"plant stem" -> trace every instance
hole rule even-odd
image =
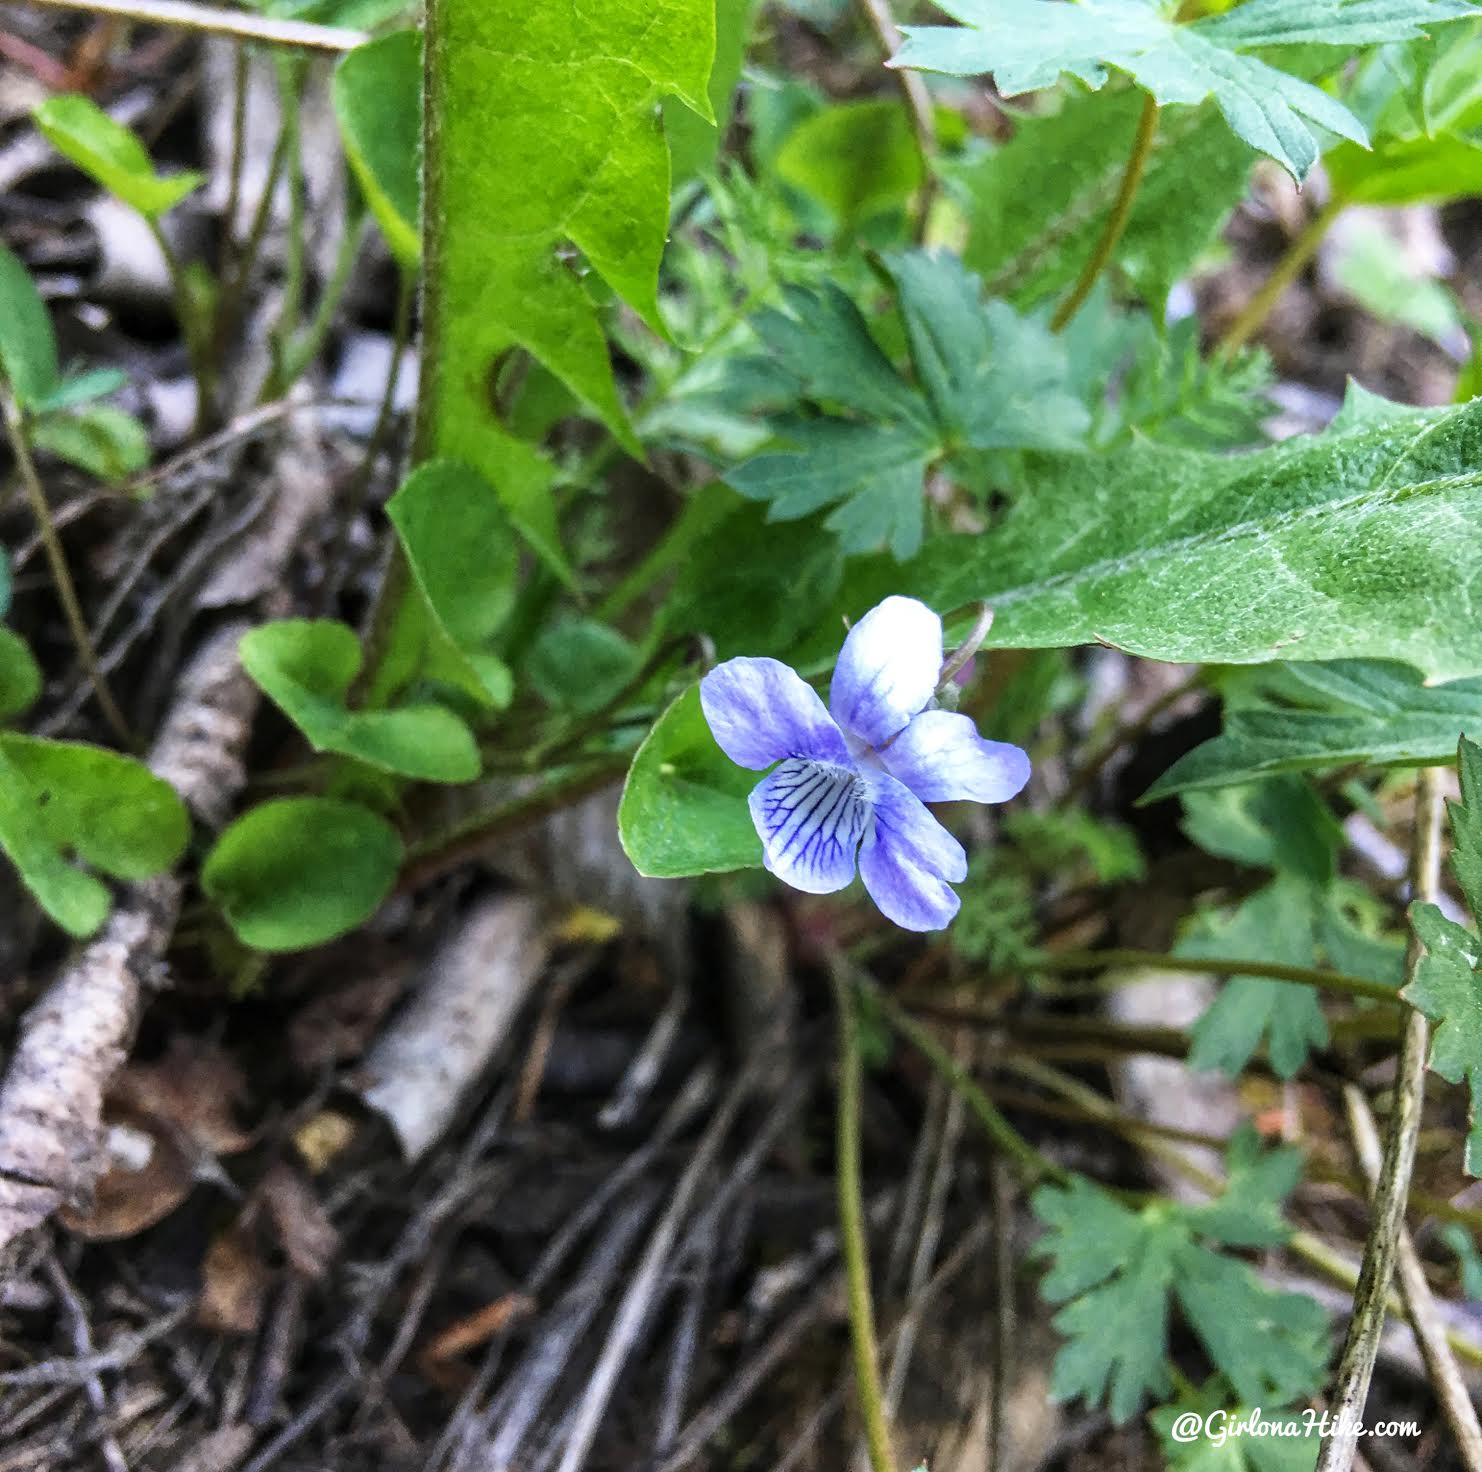
[[[1102,970],[1125,967],[1165,972],[1183,972],[1202,975],[1248,975],[1310,987],[1356,998],[1398,1004],[1396,989],[1380,982],[1339,972],[1249,959],[1189,957],[1123,948],[1111,948],[1096,950],[1067,951],[1040,956],[1031,969],[1053,973]]]
[[[30,452],[25,423],[20,408],[7,397],[4,408],[6,429],[25,492],[41,538],[54,586],[79,659],[89,680],[105,719],[115,735],[126,748],[133,748],[134,741],[125,718],[114,700],[100,665],[83,615],[46,496]]]
[[[218,266],[218,277],[224,279],[235,249],[235,224],[240,207],[242,181],[245,163],[248,82],[249,76],[247,48],[239,43],[235,48],[233,67],[233,100],[227,201],[222,218],[225,223]]]
[[[1374,1190],[1372,1221],[1354,1299],[1354,1307],[1338,1369],[1334,1396],[1337,1428],[1323,1439],[1316,1472],[1349,1472],[1357,1449],[1359,1429],[1383,1326],[1415,1155],[1422,1110],[1429,1031],[1425,1016],[1407,1005],[1404,1012],[1391,1116],[1382,1163]],[[1433,902],[1439,887],[1442,808],[1440,770],[1430,766],[1419,773],[1411,870],[1411,890],[1416,901]],[[1412,933],[1407,961],[1407,978],[1412,981],[1425,951],[1417,936]]]
[[[441,380],[440,345],[445,307],[441,261],[445,209],[444,162],[440,122],[443,96],[446,0],[425,0],[423,19],[422,170],[419,380],[410,459],[413,468],[435,453]],[[398,616],[411,584],[410,572],[400,538],[391,537],[385,569],[365,624],[362,688],[369,688],[391,643]]]
[[[1401,1295],[1434,1390],[1468,1472],[1482,1472],[1482,1427],[1450,1346],[1413,1239],[1402,1224],[1399,1234],[1397,1264]],[[1344,1098],[1358,1162],[1372,1192],[1382,1171],[1381,1141],[1373,1115],[1362,1091],[1352,1084],[1344,1086]]]
[[[913,1018],[889,995],[870,985],[869,994],[893,1029],[914,1046],[949,1084],[961,1094],[999,1150],[1017,1162],[1030,1180],[1047,1178],[1066,1182],[1071,1174],[1030,1145],[1012,1126],[968,1073],[928,1029]]]
[[[907,68],[893,68],[892,72],[903,98],[922,164],[922,184],[916,210],[918,244],[924,240],[930,215],[935,189],[933,162],[937,149],[937,140],[934,110],[930,93],[920,73]],[[888,0],[859,0],[860,8],[888,63],[901,46],[903,38],[892,13]]]
[[[830,966],[838,1024],[839,1068],[837,1100],[836,1175],[841,1248],[844,1263],[856,1385],[872,1472],[894,1472],[890,1432],[886,1417],[871,1296],[861,1177],[860,1110],[862,1061],[854,999],[840,959]]]
[[[1222,337],[1216,351],[1219,356],[1228,357],[1246,344],[1261,327],[1280,296],[1301,272],[1316,252],[1331,226],[1344,207],[1345,201],[1335,196],[1308,224],[1292,243],[1270,274],[1249,300]]]
[[[611,784],[627,767],[632,752],[626,753],[604,753],[601,758],[525,795],[474,816],[428,838],[411,844],[397,886],[403,893],[414,890],[487,851],[497,841],[543,817]]]
[[[1064,329],[1084,303],[1112,256],[1127,226],[1133,205],[1152,147],[1158,124],[1158,105],[1150,92],[1145,96],[1131,150],[1118,191],[1102,233],[1069,294],[1056,311],[1051,321],[1051,330],[1057,333]]]
[[[348,28],[325,26],[301,21],[263,17],[244,11],[191,3],[187,0],[36,0],[40,4],[54,8],[119,16],[145,23],[174,27],[249,41],[333,53],[347,52],[369,39],[369,32]]]
[[[196,388],[197,400],[195,427],[197,435],[205,433],[214,415],[214,397],[208,335],[203,329],[206,325],[199,320],[179,258],[163,229],[155,218],[146,216],[145,220],[164,261],[171,288],[174,309],[185,344]]]

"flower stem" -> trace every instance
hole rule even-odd
[[[1324,1437],[1316,1472],[1348,1472],[1356,1454],[1359,1429],[1383,1327],[1413,1167],[1422,1112],[1429,1029],[1424,1015],[1407,1005],[1404,1015],[1390,1121],[1381,1168],[1374,1186],[1372,1219],[1333,1396],[1337,1429]],[[1431,766],[1421,770],[1417,790],[1414,846],[1411,861],[1411,888],[1416,901],[1433,902],[1439,889],[1442,806],[1440,770]],[[1407,961],[1407,980],[1413,980],[1425,951],[1418,937],[1412,933]]]
[[[1029,1179],[1049,1178],[1062,1181],[1069,1179],[1070,1173],[1035,1149],[1013,1128],[980,1087],[926,1026],[914,1019],[891,996],[870,985],[869,994],[891,1027],[915,1047],[952,1088],[959,1092],[1002,1154],[1017,1161]]]
[[[1040,956],[1033,964],[1033,969],[1048,972],[1094,971],[1125,967],[1167,972],[1183,972],[1204,975],[1248,975],[1310,987],[1353,997],[1394,1004],[1398,1001],[1396,989],[1384,983],[1335,971],[1249,959],[1189,957],[1125,948],[1111,948],[1096,950],[1069,951]]]
[[[1066,327],[1084,303],[1112,256],[1126,228],[1154,141],[1158,123],[1158,105],[1150,92],[1145,96],[1132,147],[1117,194],[1101,235],[1069,294],[1056,311],[1051,321],[1051,330],[1057,334]]]
[[[1314,255],[1345,204],[1344,200],[1335,196],[1308,224],[1292,243],[1270,274],[1249,300],[1222,337],[1216,350],[1219,357],[1229,357],[1246,344],[1259,330],[1284,291],[1294,281]]]
[[[830,967],[838,1022],[839,1064],[837,1108],[836,1171],[840,1236],[845,1270],[856,1385],[872,1472],[895,1472],[890,1433],[885,1411],[870,1286],[861,1178],[860,1105],[862,1061],[854,999],[840,960]]]
[[[112,695],[98,660],[77,596],[47,499],[30,452],[26,428],[19,407],[7,399],[4,412],[7,432],[27,499],[37,524],[54,586],[79,659],[90,682],[105,720],[125,748],[133,748],[134,740],[126,721]]]

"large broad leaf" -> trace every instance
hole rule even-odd
[[[736,766],[720,751],[705,721],[696,684],[677,698],[660,718],[636,754],[623,791],[619,809],[619,835],[625,851],[639,872],[654,877],[677,877],[760,866],[762,846],[750,818],[746,800],[759,775]]]
[[[660,102],[673,95],[706,119],[712,116],[707,86],[715,45],[715,0],[592,0],[574,8],[533,5],[516,0],[445,0],[428,72],[438,127],[437,177],[428,185],[441,220],[433,269],[441,278],[427,330],[435,349],[425,370],[432,408],[432,452],[468,462],[496,485],[521,530],[555,567],[564,569],[557,539],[549,464],[499,424],[490,405],[491,380],[512,349],[523,349],[550,369],[630,448],[638,449],[617,394],[605,338],[568,246],[576,245],[594,272],[660,332],[657,275],[669,223],[669,154],[655,115]]]
[[[1142,801],[1153,801],[1181,791],[1241,783],[1271,773],[1345,766],[1360,762],[1378,765],[1423,765],[1450,761],[1462,733],[1482,731],[1482,678],[1428,687],[1414,669],[1380,662],[1340,661],[1329,663],[1282,665],[1261,673],[1253,688],[1240,694],[1238,704],[1228,704],[1222,734],[1189,752],[1151,786]]]
[[[417,31],[400,31],[368,43],[347,54],[336,68],[333,83],[333,101],[348,160],[391,251],[405,270],[415,270],[420,260],[420,205],[422,58],[421,36]]]
[[[1131,89],[1070,95],[1056,114],[1023,119],[1009,143],[949,174],[966,199],[969,231],[963,260],[983,277],[987,290],[1022,306],[1062,292],[1076,278],[1104,230],[1105,219],[1120,186],[1142,105],[1141,95]],[[1173,108],[1161,120],[1134,205],[1114,258],[1116,266],[1156,308],[1209,242],[1224,218],[1242,196],[1255,152],[1232,135],[1211,103],[1197,109]]]
[[[1255,664],[1276,659],[1380,658],[1406,662],[1440,680],[1482,673],[1482,604],[1471,592],[1482,573],[1482,551],[1470,531],[1482,514],[1482,402],[1441,410],[1406,410],[1368,398],[1325,434],[1231,457],[1139,445],[1103,455],[1027,455],[1026,483],[1033,486],[996,529],[977,538],[940,538],[907,570],[877,564],[858,573],[845,610],[857,616],[884,592],[911,592],[944,611],[985,599],[997,610],[989,643],[1005,647],[1044,647],[1100,641],[1155,659]]]
[[[69,854],[112,877],[139,880],[169,868],[182,853],[189,834],[188,816],[176,792],[139,762],[103,748],[3,732],[0,736],[0,844],[37,900],[57,923],[74,935],[89,935],[105,918],[109,902],[106,888],[69,862]]]
[[[1109,67],[1127,73],[1161,105],[1215,100],[1231,128],[1250,145],[1280,162],[1300,183],[1321,151],[1310,123],[1362,145],[1368,139],[1360,120],[1321,89],[1248,53],[1259,48],[1297,43],[1350,47],[1417,36],[1426,25],[1477,13],[1461,0],[1253,0],[1219,16],[1185,25],[1147,0],[1090,0],[1071,6],[1056,0],[949,0],[943,7],[962,27],[906,27],[907,43],[891,64],[962,75],[993,73],[999,90],[1008,96],[1048,87],[1066,73],[1097,89],[1106,81]]]
[[[189,171],[163,177],[155,168],[140,138],[82,95],[52,97],[35,109],[33,116],[39,129],[60,153],[124,203],[150,218],[164,214],[204,182],[204,175]]]
[[[251,630],[239,643],[240,658],[249,675],[288,716],[316,750],[343,754],[398,775],[438,782],[466,782],[476,777],[481,768],[477,748],[468,727],[452,711],[429,703],[390,710],[350,710],[345,698],[361,666],[361,647],[352,629],[330,620],[282,620]]]
[[[307,797],[273,800],[253,809],[225,829],[203,864],[200,883],[208,896],[219,906],[241,941],[263,951],[291,951],[321,944],[358,926],[372,916],[390,891],[403,857],[403,846],[394,829],[383,818],[356,804],[328,798]]]
[[[25,265],[8,249],[0,245],[0,368],[16,400],[25,408],[35,407],[60,387],[57,347],[49,315]]]

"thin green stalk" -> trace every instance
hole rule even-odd
[[[1266,279],[1249,300],[1222,337],[1216,351],[1219,356],[1228,357],[1245,345],[1258,331],[1285,290],[1298,276],[1315,254],[1332,225],[1345,206],[1345,201],[1335,196],[1309,223],[1293,242]]]
[[[1374,1187],[1372,1219],[1354,1299],[1354,1307],[1338,1369],[1334,1397],[1336,1429],[1324,1437],[1316,1472],[1348,1472],[1357,1450],[1359,1431],[1383,1327],[1403,1224],[1424,1100],[1424,1079],[1429,1038],[1428,1022],[1418,1010],[1405,1007],[1391,1114],[1381,1169]],[[1439,768],[1422,768],[1417,788],[1414,844],[1411,863],[1411,886],[1414,900],[1433,903],[1439,888],[1443,804]],[[1417,936],[1412,934],[1407,962],[1407,980],[1413,980],[1425,951]]]
[[[41,538],[55,590],[80,662],[88,678],[107,723],[125,748],[133,748],[134,741],[127,722],[112,695],[99,663],[66,561],[65,554],[30,450],[26,428],[20,409],[7,397],[4,408],[6,430],[16,461],[21,481]]]
[[[1123,173],[1120,185],[1102,233],[1070,292],[1051,319],[1051,330],[1057,333],[1065,328],[1086,300],[1103,271],[1109,263],[1126,228],[1154,141],[1158,123],[1158,105],[1149,92],[1145,97],[1129,157]]]
[[[930,93],[921,74],[909,68],[895,68],[893,74],[901,95],[922,165],[921,188],[916,204],[916,237],[919,244],[925,241],[935,194],[934,161],[937,149],[937,139],[934,107]],[[899,51],[904,39],[896,23],[888,0],[859,0],[860,8],[887,62]]]
[[[1029,1179],[1048,1178],[1063,1182],[1071,1179],[1071,1173],[1038,1151],[1017,1132],[968,1073],[926,1027],[915,1020],[888,994],[870,984],[869,994],[891,1027],[920,1052],[927,1061],[964,1099],[1001,1153],[1017,1162]]]
[[[445,210],[444,161],[440,123],[444,66],[446,0],[425,0],[423,18],[422,187],[419,381],[410,460],[414,467],[434,454],[442,371],[440,346],[444,315],[442,239]],[[392,537],[387,553],[385,568],[365,623],[363,680],[372,682],[391,645],[397,620],[411,584],[410,572],[400,540]]]
[[[351,278],[368,217],[365,207],[357,203],[347,213],[346,228],[340,243],[333,271],[321,294],[310,323],[284,350],[282,363],[275,366],[258,400],[264,402],[279,398],[289,390],[319,353],[333,325]]]
[[[272,202],[288,158],[289,136],[286,126],[280,126],[256,208],[241,249],[233,252],[234,268],[229,278],[224,280],[217,298],[212,338],[212,357],[219,358],[238,324],[247,287],[258,260],[272,211]],[[227,220],[227,228],[231,228],[234,222]]]
[[[170,283],[175,312],[186,347],[197,391],[196,433],[203,433],[214,413],[214,387],[209,346],[179,258],[156,218],[145,217],[147,225],[155,240],[163,258]]]
[[[855,1003],[840,961],[831,966],[839,1039],[839,1070],[837,1108],[836,1175],[841,1248],[845,1271],[856,1386],[872,1472],[894,1472],[894,1460],[885,1409],[871,1295],[861,1175],[860,1110],[862,1062]]]
[[[234,49],[233,82],[233,100],[227,200],[222,218],[225,222],[218,271],[223,280],[232,262],[235,245],[234,227],[240,206],[242,181],[245,163],[248,82],[249,78],[248,54],[246,47],[239,44]]]
[[[414,890],[489,851],[493,845],[534,822],[612,784],[629,765],[630,753],[605,753],[529,793],[472,816],[451,827],[410,845],[397,887],[404,892]]]
[[[1340,972],[1249,959],[1188,957],[1124,948],[1109,948],[1097,950],[1069,951],[1038,956],[1032,969],[1047,972],[1103,971],[1115,968],[1138,968],[1150,971],[1177,972],[1216,976],[1247,975],[1296,984],[1347,996],[1392,1004],[1398,1004],[1396,989],[1377,981]]]

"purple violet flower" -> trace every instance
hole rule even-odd
[[[816,894],[840,891],[852,881],[857,863],[866,888],[884,915],[907,930],[943,929],[961,904],[950,884],[967,876],[965,850],[924,805],[929,802],[968,800],[986,803],[1008,801],[1025,786],[1031,769],[1026,752],[1010,744],[982,739],[969,716],[933,707],[943,660],[943,631],[939,616],[918,600],[892,595],[867,614],[849,631],[834,671],[828,705],[790,666],[771,658],[731,658],[704,677],[699,690],[703,712],[717,743],[732,761],[751,770],[773,769],[753,790],[748,801],[769,870],[797,889]]]

